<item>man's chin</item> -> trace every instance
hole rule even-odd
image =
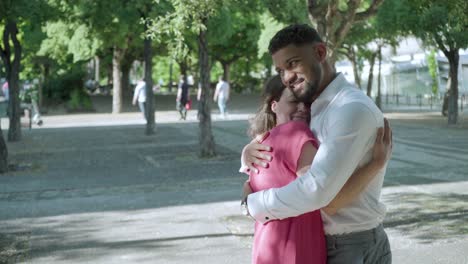
[[[309,94],[306,90],[302,88],[302,89],[295,91],[294,92],[295,97],[300,100],[303,101],[308,101],[310,98]]]
[[[298,95],[303,93],[305,89],[304,88],[304,83],[302,83],[300,84],[292,87],[292,91],[296,94],[298,94]]]

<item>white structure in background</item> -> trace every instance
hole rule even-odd
[[[402,95],[407,94],[411,95],[422,94],[430,94],[432,81],[428,73],[426,60],[429,51],[423,49],[421,41],[413,37],[408,37],[400,41],[398,47],[394,48],[385,45],[382,49],[382,58],[381,73],[382,77],[381,84],[381,94],[398,94]],[[459,78],[459,94],[468,94],[468,50],[460,51]],[[439,64],[439,94],[442,95],[445,91],[448,72],[448,63],[443,53],[439,52],[436,56]],[[352,65],[348,60],[336,62],[336,68],[338,72],[342,72],[350,82],[355,82]],[[365,60],[363,69],[361,73],[361,87],[364,92],[366,91],[370,67],[369,62]],[[374,79],[373,81],[372,96],[375,97],[377,93],[377,82],[379,66],[378,67],[379,60],[376,58],[373,71]],[[377,45],[369,42],[368,47],[377,53]]]
[[[468,95],[468,49],[460,51],[459,59],[458,78],[459,94],[463,94]],[[449,68],[448,60],[442,52],[437,53],[437,59],[439,64],[439,68],[441,72],[439,76],[440,81],[441,85],[441,90],[445,91]]]

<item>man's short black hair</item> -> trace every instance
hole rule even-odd
[[[284,28],[277,32],[271,40],[268,47],[270,55],[272,55],[281,49],[291,44],[293,44],[297,46],[301,46],[305,44],[309,44],[319,42],[323,42],[317,31],[312,27],[306,24],[294,24]]]

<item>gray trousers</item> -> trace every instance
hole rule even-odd
[[[327,235],[326,237],[328,258],[328,264],[390,264],[392,260],[390,245],[386,234],[381,224],[377,227],[370,230],[364,231],[341,235]]]

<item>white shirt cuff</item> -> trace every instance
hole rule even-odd
[[[241,166],[239,170],[240,173],[243,173],[248,174],[249,173],[249,169],[248,166],[241,164]]]
[[[265,191],[260,191],[251,194],[247,196],[247,203],[249,214],[257,221],[263,224],[264,224],[272,220],[275,220],[275,217],[269,213],[265,205],[264,199],[264,195]]]

